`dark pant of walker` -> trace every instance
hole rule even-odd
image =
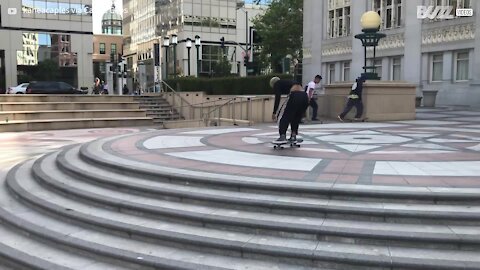
[[[354,106],[356,109],[356,113],[355,118],[361,118],[363,113],[363,105],[362,100],[358,99],[348,99],[347,105],[346,106],[344,110],[340,115],[341,118],[343,119]]]
[[[318,107],[317,100],[313,98],[311,100],[310,98],[309,106],[313,107],[312,108],[312,114],[311,118],[312,120],[316,120],[317,119]]]

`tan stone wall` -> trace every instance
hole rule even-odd
[[[363,94],[364,112],[363,117],[367,118],[371,121],[406,120],[411,120],[415,119],[415,107],[416,89],[415,85],[404,82],[398,81],[383,82],[379,81],[369,81],[364,84]],[[325,86],[326,92],[326,101],[327,117],[334,118],[341,113],[346,103],[346,99],[351,89],[352,83],[339,83]],[[353,118],[355,113],[355,108],[345,118]]]

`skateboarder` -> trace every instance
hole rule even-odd
[[[282,143],[293,142],[297,141],[298,130],[300,122],[304,113],[308,106],[308,96],[299,83],[295,83],[292,87],[289,95],[287,99],[282,105],[279,110],[277,115],[274,114],[274,119],[278,119],[279,129],[279,133],[280,137],[273,143]],[[287,142],[286,134],[289,124],[291,127],[291,136]],[[274,113],[277,111],[274,109]]]
[[[341,114],[336,117],[342,122],[344,122],[344,118],[353,107],[356,107],[356,114],[354,120],[356,121],[361,120],[361,119],[363,112],[362,94],[363,88],[363,84],[366,80],[366,79],[363,74],[362,76],[358,77],[352,87],[352,89],[350,92],[346,106]]]
[[[318,75],[316,75],[313,81],[310,81],[307,86],[306,89],[309,99],[309,106],[311,106],[313,110],[311,120],[314,121],[318,121],[317,117],[318,109],[318,102],[317,104],[318,93],[316,92],[316,88],[319,87],[319,84],[322,79],[322,76]]]
[[[270,85],[273,89],[274,94],[275,96],[274,107],[272,116],[272,120],[276,121],[277,119],[277,114],[281,98],[281,95],[286,95],[290,94],[290,91],[292,87],[295,83],[295,81],[289,80],[281,79],[278,77],[273,77],[270,81]]]

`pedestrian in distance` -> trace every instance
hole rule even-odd
[[[352,86],[352,88],[348,97],[347,98],[347,103],[342,113],[336,117],[342,122],[344,122],[345,117],[352,108],[355,107],[356,109],[356,114],[354,120],[355,121],[360,121],[363,113],[363,104],[362,99],[363,85],[367,78],[363,75],[356,79],[356,81]]]
[[[318,113],[318,105],[317,101],[318,97],[318,91],[319,85],[322,79],[322,75],[316,75],[313,81],[311,81],[307,84],[306,89],[307,94],[309,99],[309,104],[312,108],[312,113],[311,120],[314,121],[318,121],[317,115]]]
[[[302,87],[300,83],[290,82],[294,84],[290,87],[290,92],[287,98],[283,103],[278,110],[275,107],[274,112],[273,119],[278,121],[279,129],[279,138],[272,143],[279,143],[296,142],[299,128],[300,121],[308,106],[308,96],[305,92]],[[277,83],[281,83],[280,86],[284,87],[289,84],[278,79],[274,84],[274,90]],[[290,124],[291,130],[291,136],[287,141],[286,134],[287,131]],[[280,98],[279,96],[278,103],[279,103]],[[276,89],[279,91],[281,89]]]
[[[97,77],[95,80],[93,88],[93,94],[99,94],[101,90],[101,82],[99,78]]]
[[[129,93],[129,89],[127,85],[128,84],[124,84],[122,91],[123,96],[124,95],[128,95]]]

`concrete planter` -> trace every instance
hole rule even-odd
[[[435,107],[436,98],[438,91],[439,90],[423,90],[423,106],[426,107]]]

